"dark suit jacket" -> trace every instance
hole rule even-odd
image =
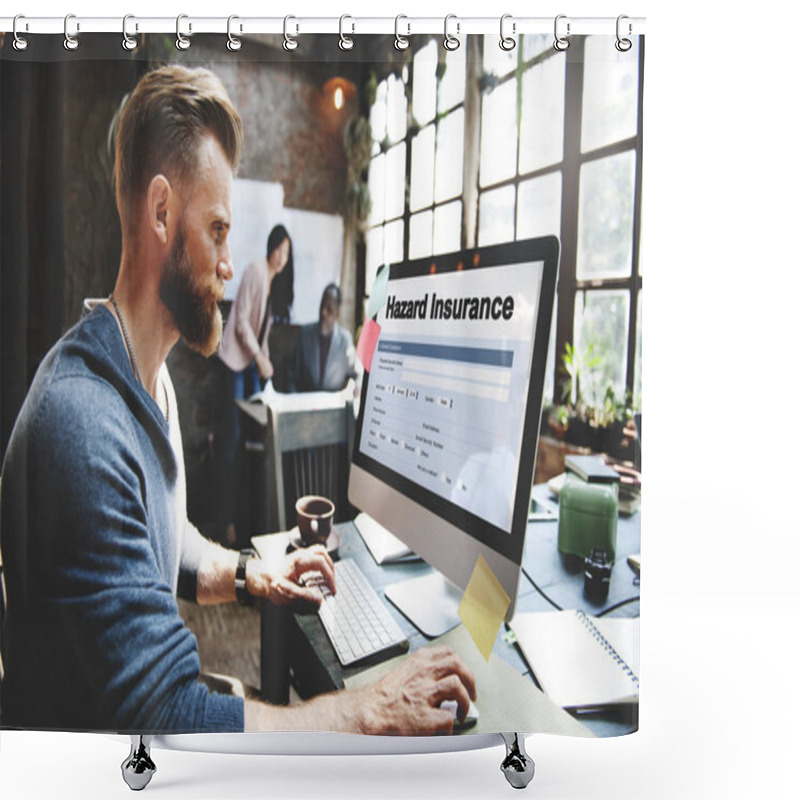
[[[319,324],[315,322],[301,328],[295,352],[294,362],[290,374],[290,390],[299,392],[312,391],[340,391],[346,384],[349,378],[356,378],[355,353],[351,334],[336,322],[332,337],[331,344],[323,374],[320,376],[320,345]]]

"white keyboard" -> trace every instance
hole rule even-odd
[[[353,559],[343,559],[335,564],[336,594],[332,594],[322,580],[321,573],[307,573],[304,577],[305,585],[318,585],[324,595],[319,611],[319,617],[343,666],[350,665],[390,649],[408,650],[408,640],[390,614],[384,604],[369,584],[361,570]]]

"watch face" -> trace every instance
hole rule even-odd
[[[237,600],[241,605],[253,606],[255,599],[247,590],[246,585],[246,566],[248,561],[257,555],[255,551],[249,548],[240,551],[238,563],[235,578],[235,592]]]

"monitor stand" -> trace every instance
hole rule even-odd
[[[461,621],[458,615],[458,610],[463,594],[462,590],[435,569],[431,574],[394,583],[385,588],[385,596],[394,605],[424,634],[430,638],[439,637],[458,625]]]

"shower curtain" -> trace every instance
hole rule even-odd
[[[179,340],[165,357],[171,379],[166,404],[179,413],[182,447],[148,460],[142,440],[150,423],[130,429],[103,400],[110,384],[136,419],[159,407],[127,402],[140,388],[124,317],[105,304],[119,277],[123,237],[114,155],[122,108],[152,71],[175,66],[208,69],[239,115],[244,141],[224,212],[231,273],[218,300],[225,324],[231,319],[250,264],[267,263],[268,233],[281,223],[291,238],[292,270],[276,278],[258,316],[271,366],[272,389],[288,397],[300,331],[317,325],[325,287],[336,283],[341,294],[338,323],[362,361],[385,266],[555,235],[560,246],[557,298],[548,348],[537,461],[515,613],[509,621],[498,617],[484,655],[469,624],[431,642],[390,606],[415,651],[444,643],[459,659],[458,675],[475,675],[479,716],[462,734],[518,731],[606,737],[638,729],[638,643],[641,468],[642,318],[641,208],[644,36],[566,33],[517,33],[510,23],[493,32],[461,34],[456,20],[444,21],[444,34],[406,34],[355,35],[344,20],[341,34],[299,34],[289,21],[283,34],[248,34],[229,21],[231,35],[191,32],[179,22],[176,33],[137,33],[133,21],[123,33],[75,33],[76,48],[57,35],[4,33],[0,49],[0,452],[3,456],[1,561],[6,592],[2,621],[3,694],[0,698],[0,728],[191,732],[241,730],[248,717],[241,696],[265,704],[262,659],[285,657],[290,676],[326,642],[306,633],[307,614],[290,612],[272,651],[260,641],[265,605],[196,607],[199,556],[154,533],[150,515],[127,527],[124,511],[153,509],[143,487],[177,481],[186,491],[164,490],[165,502],[178,502],[178,526],[162,508],[165,528],[176,531],[187,516],[191,529],[229,551],[273,530],[264,499],[264,454],[236,449],[236,541],[229,540],[220,489],[232,462],[226,459],[227,366],[217,353],[208,357]],[[93,452],[81,450],[74,438],[101,434],[107,424],[125,446],[123,470],[143,496],[110,506],[122,518],[104,518],[114,535],[75,536],[66,548],[57,531],[31,530],[32,519],[68,522],[93,501],[91,481],[62,509],[67,494],[35,473],[56,458],[94,475]],[[71,368],[105,384],[79,423],[42,400],[45,381],[65,378],[56,360],[72,358]],[[333,672],[339,687],[365,698],[410,656]],[[49,414],[48,435],[70,430],[50,452],[13,447]],[[116,337],[112,350],[130,376],[107,378],[92,342],[103,333]],[[584,473],[575,456],[595,458],[615,472],[609,484]],[[106,315],[95,331],[85,328],[86,299],[99,299]],[[290,687],[290,707],[326,692],[312,686]],[[576,553],[568,517],[591,530]],[[97,621],[110,619],[105,597],[119,605],[110,634]],[[361,542],[354,527],[342,527],[342,541]],[[133,623],[133,619],[155,619],[159,633]],[[400,732],[411,736],[427,732],[406,722]],[[65,441],[81,456],[64,455]]]

